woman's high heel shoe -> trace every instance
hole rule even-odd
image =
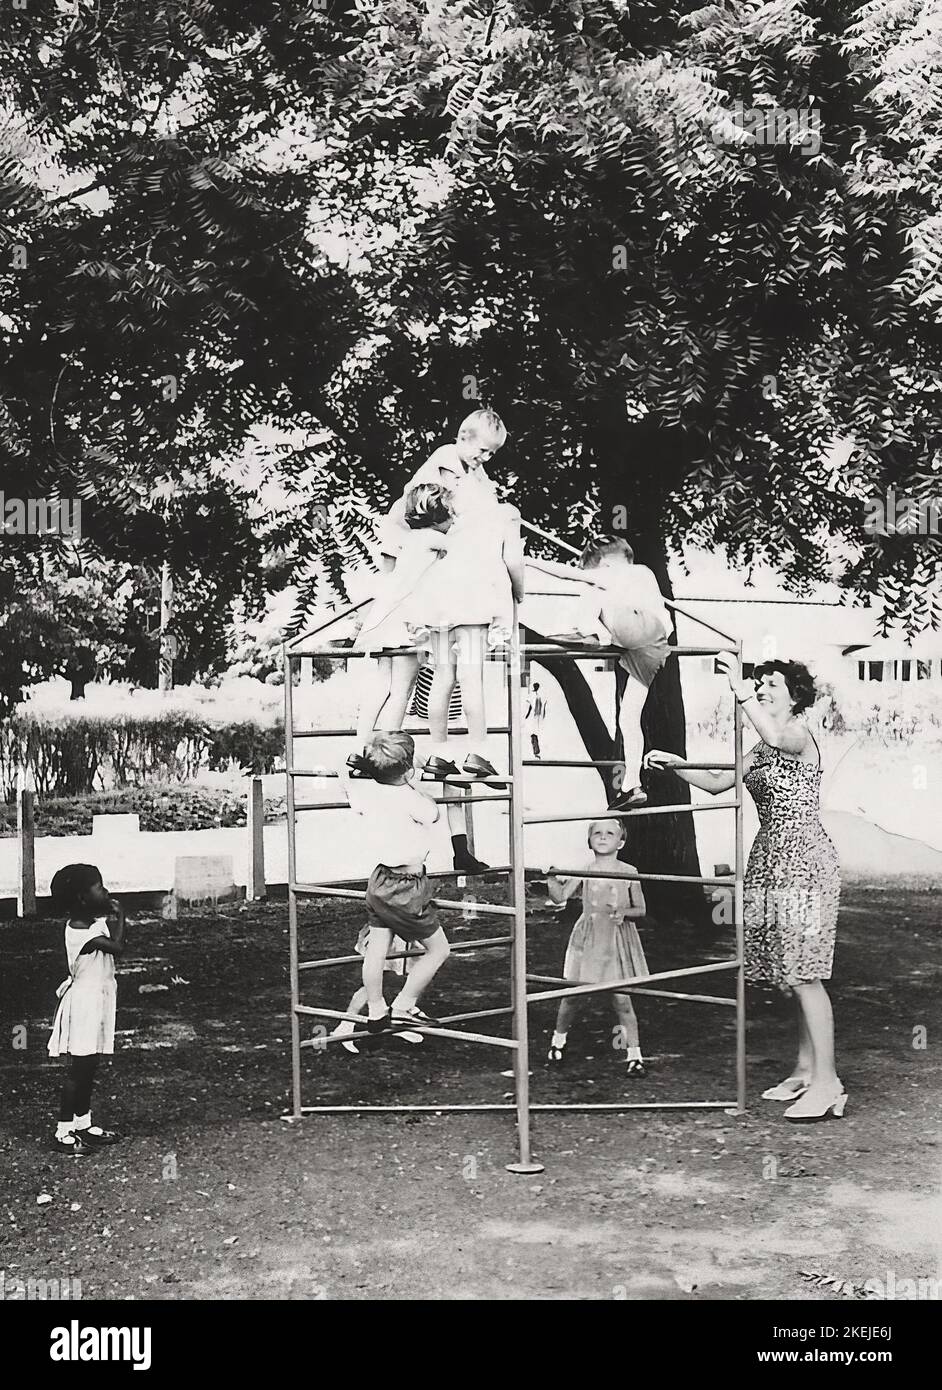
[[[839,1118],[843,1117],[848,1095],[839,1082],[838,1089],[833,1093],[830,1101],[820,1111],[804,1112],[798,1110],[801,1104],[800,1100],[785,1112],[785,1118],[794,1123],[812,1123],[832,1118]]]
[[[809,1083],[805,1078],[791,1077],[777,1085],[768,1089],[762,1093],[762,1099],[780,1102],[793,1102],[803,1095],[808,1088]]]

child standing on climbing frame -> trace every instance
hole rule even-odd
[[[438,484],[420,483],[406,493],[403,515],[404,524],[395,561],[384,555],[389,567],[378,577],[373,598],[353,645],[356,649],[374,652],[395,648],[413,648],[410,652],[377,657],[375,678],[360,703],[357,726],[358,738],[366,741],[377,727],[387,732],[401,729],[418,669],[417,640],[413,625],[416,586],[427,571],[437,566],[448,547],[447,535],[455,516],[450,493]]]
[[[70,974],[57,991],[59,1002],[47,1050],[50,1056],[63,1056],[67,1066],[53,1146],[61,1152],[82,1156],[117,1141],[119,1135],[92,1124],[91,1097],[100,1057],[114,1052],[116,1008],[115,957],[123,951],[125,920],[123,907],[105,889],[100,871],[91,864],[70,864],[57,871],[51,882],[51,895],[56,909],[66,914],[65,949]]]
[[[523,601],[524,570],[519,511],[498,501],[495,487],[483,467],[506,441],[506,428],[493,410],[477,410],[462,421],[455,443],[437,449],[410,481],[405,492],[421,482],[436,483],[450,491],[455,517],[441,561],[421,578],[409,603],[418,621],[427,628],[434,673],[429,702],[429,725],[432,738],[431,754],[425,766],[425,775],[434,779],[460,775],[448,746],[448,709],[456,681],[460,682],[470,742],[462,769],[466,777],[493,777],[498,773],[487,757],[487,727],[484,693],[484,663],[489,652],[509,640],[513,600]],[[384,535],[384,553],[395,555],[403,542],[405,497],[393,506]]]
[[[654,573],[647,567],[635,564],[631,545],[622,537],[600,536],[586,544],[577,567],[528,557],[528,562],[533,568],[585,586],[573,629],[553,640],[577,642],[597,641],[624,649],[618,661],[628,675],[619,710],[619,727],[623,738],[625,766],[624,793],[610,808],[625,809],[644,805],[648,799],[641,786],[641,770],[644,748],[641,715],[651,684],[669,656],[672,624]]]
[[[635,921],[646,914],[646,904],[639,882],[624,877],[638,870],[616,857],[626,840],[626,830],[620,820],[597,820],[588,825],[588,843],[594,857],[586,867],[609,876],[603,878],[559,877],[550,869],[547,881],[550,898],[561,904],[581,890],[583,912],[572,931],[566,952],[563,975],[572,984],[603,984],[647,975],[649,971]],[[627,1076],[644,1075],[637,1020],[629,994],[612,992],[611,996],[618,1024],[616,1047],[625,1047]],[[546,1059],[552,1066],[564,1062],[569,1030],[579,1015],[588,996],[575,996],[561,1000],[555,1029]]]
[[[408,734],[396,733],[375,735],[359,758],[360,779],[350,780],[343,770],[340,774],[350,806],[366,821],[371,838],[383,855],[369,877],[365,898],[369,929],[363,965],[363,983],[367,998],[367,1033],[379,1035],[390,1029],[436,1023],[419,1008],[418,999],[451,953],[433,902],[433,885],[426,872],[431,827],[439,819],[438,805],[414,785],[414,742]],[[387,1007],[383,991],[383,973],[394,935],[407,942],[421,942],[425,951],[409,974],[392,1010]],[[377,1046],[382,1039],[378,1036],[360,1040],[360,1048]]]

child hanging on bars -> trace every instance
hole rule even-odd
[[[625,767],[624,790],[611,809],[629,809],[646,804],[647,797],[641,786],[641,769],[644,750],[641,715],[651,684],[669,655],[672,623],[653,571],[635,563],[631,545],[622,537],[600,536],[588,542],[580,557],[579,567],[527,557],[530,567],[584,586],[572,628],[552,638],[561,642],[598,642],[623,649],[618,662],[629,675],[619,711],[619,728],[623,738]]]
[[[588,825],[588,843],[593,856],[586,868],[612,876],[603,878],[559,877],[550,869],[547,880],[550,899],[561,904],[581,891],[583,911],[571,933],[563,969],[565,980],[574,984],[603,984],[647,975],[649,971],[635,921],[645,915],[646,905],[640,883],[623,876],[637,872],[633,866],[618,859],[618,852],[626,841],[626,828],[620,820],[597,820]],[[637,1020],[629,994],[612,992],[610,996],[618,1023],[615,1039],[617,1049],[625,1048],[628,1077],[644,1075]],[[565,1061],[568,1033],[589,996],[573,996],[561,1001],[547,1060],[553,1066]]]
[[[524,570],[519,511],[498,501],[495,487],[483,467],[506,441],[506,430],[500,418],[491,410],[477,410],[462,421],[455,443],[438,448],[410,481],[405,494],[418,483],[434,483],[450,491],[455,517],[441,561],[422,575],[409,602],[416,619],[429,631],[424,643],[431,653],[434,675],[429,700],[429,725],[433,745],[423,775],[435,779],[461,775],[448,746],[448,710],[457,680],[460,684],[469,737],[462,773],[471,778],[495,777],[498,771],[487,758],[487,727],[484,692],[484,663],[489,653],[509,640],[513,599],[520,603],[524,594]],[[384,553],[395,555],[404,543],[406,497],[392,507],[384,534]]]
[[[449,956],[450,948],[432,901],[434,888],[426,870],[431,828],[439,818],[438,805],[414,784],[414,742],[408,734],[397,732],[376,734],[358,758],[359,777],[351,780],[343,769],[340,774],[350,806],[368,824],[373,841],[382,847],[382,861],[372,870],[364,897],[369,929],[362,974],[368,1013],[366,1032],[372,1036],[359,1040],[360,1049],[371,1049],[383,1042],[381,1035],[388,1030],[437,1022],[419,1009],[419,998]],[[418,959],[390,1011],[383,993],[384,968],[394,936],[423,945],[425,954]]]

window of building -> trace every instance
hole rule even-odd
[[[858,680],[862,681],[866,681],[866,663],[862,661],[858,661],[857,665],[858,675]]]
[[[911,677],[912,660],[904,660],[900,662],[901,672],[901,679],[904,683],[910,681]]]
[[[868,677],[870,681],[883,681],[883,662],[875,661],[870,661],[868,665],[869,676]]]
[[[928,661],[918,660],[916,664],[917,666],[917,680],[928,680],[932,678],[932,662]]]

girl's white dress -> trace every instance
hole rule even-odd
[[[47,1049],[50,1056],[69,1054],[79,1056],[114,1053],[116,1005],[115,957],[104,950],[80,955],[84,945],[94,937],[110,935],[106,919],[100,918],[87,927],[65,926],[65,944],[70,976],[59,988],[60,999]]]
[[[372,602],[366,610],[360,629],[354,641],[354,648],[371,654],[384,649],[416,646],[412,628],[416,624],[415,606],[415,592],[426,574],[437,572],[441,562],[441,552],[435,549],[435,542],[442,539],[440,532],[429,529],[419,529],[403,534],[392,572],[378,577]]]
[[[649,970],[640,937],[632,919],[626,919],[625,912],[631,905],[632,880],[614,877],[610,879],[585,878],[582,882],[583,911],[572,931],[565,958],[563,974],[566,979],[578,983],[605,983],[649,974]]]

